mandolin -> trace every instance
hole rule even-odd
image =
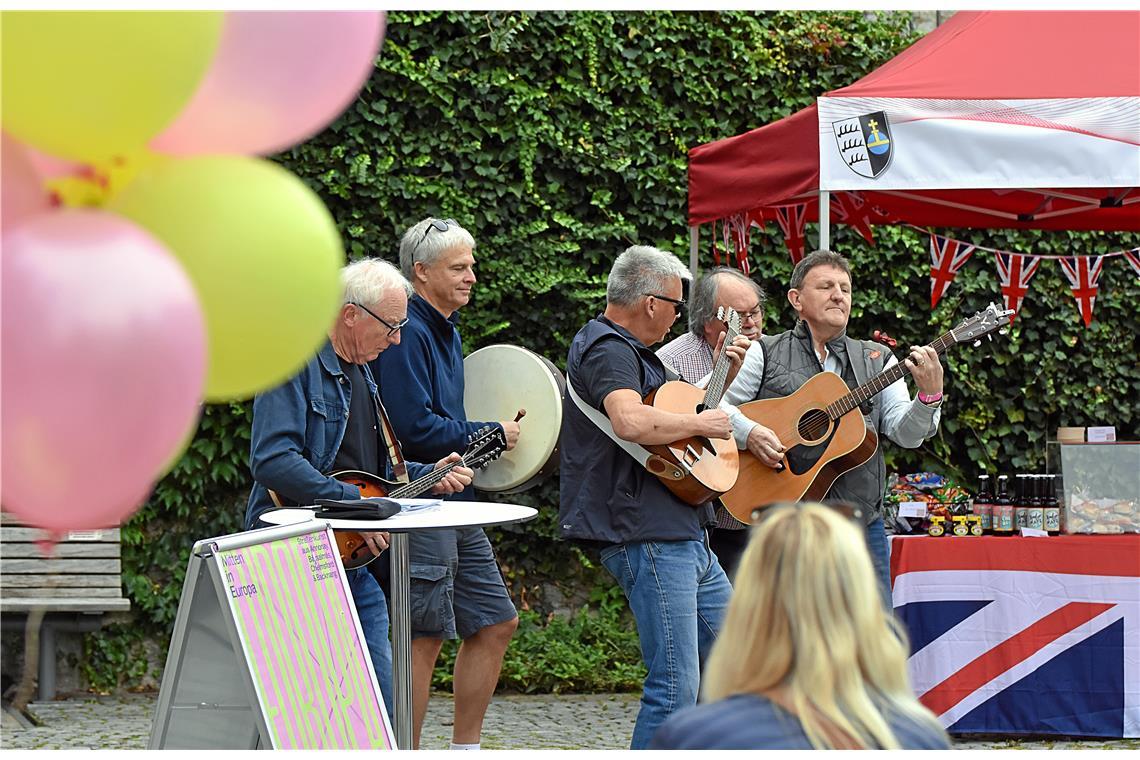
[[[746,450],[740,452],[739,476],[735,484],[721,497],[722,504],[739,520],[749,524],[754,508],[777,502],[822,499],[838,477],[870,459],[879,445],[876,433],[868,428],[861,414],[850,414],[862,404],[911,372],[904,363],[899,362],[851,391],[840,376],[831,372],[819,372],[794,393],[786,397],[753,401],[739,405],[740,412],[752,420],[771,428],[786,449],[783,470],[772,469]],[[992,303],[988,308],[968,319],[929,345],[940,354],[954,344],[988,335],[1009,323],[1013,311],[1000,309]]]
[[[456,467],[482,468],[506,451],[506,442],[501,429],[496,426],[486,426],[470,436],[468,445],[460,460],[431,471],[414,481],[405,484],[387,480],[367,472],[355,470],[345,470],[332,473],[328,477],[359,487],[361,498],[384,497],[392,499],[410,499],[421,495],[438,483]],[[349,570],[364,567],[376,557],[368,547],[362,535],[355,531],[334,529],[334,534],[343,566]],[[276,493],[270,491],[271,497],[278,506],[283,506]]]
[[[691,436],[669,444],[644,446],[653,454],[646,463],[647,469],[661,480],[676,496],[690,505],[697,506],[728,491],[736,481],[739,464],[739,454],[733,439],[712,439],[700,436]],[[732,308],[719,307],[717,317],[726,323],[727,330],[722,349],[705,390],[683,381],[668,381],[647,396],[644,403],[672,413],[695,414],[717,408],[725,392],[725,382],[731,363],[726,348],[740,332],[740,317]]]

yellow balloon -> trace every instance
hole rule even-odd
[[[52,155],[84,161],[100,161],[141,147],[173,121],[192,96],[215,54],[223,22],[222,12],[135,12],[87,11],[27,12],[5,11],[0,18],[0,70],[2,74],[2,127],[17,138]]]
[[[266,160],[232,156],[212,156],[175,160],[146,169],[107,207],[150,230],[180,259],[197,289],[206,318],[209,348],[205,400],[214,402],[247,398],[292,376],[322,345],[340,307],[342,291],[338,272],[346,261],[340,235],[330,214],[318,196],[290,172]]]

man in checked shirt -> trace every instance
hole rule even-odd
[[[718,307],[733,308],[741,317],[740,334],[755,342],[761,335],[765,294],[761,287],[738,270],[726,267],[717,267],[699,278],[693,286],[689,301],[689,331],[661,347],[656,353],[663,362],[676,370],[683,380],[695,384],[711,372],[713,365],[713,349],[725,324],[716,318]],[[717,525],[710,533],[710,545],[728,576],[732,581],[740,557],[747,543],[747,525],[738,521],[721,505],[716,510]]]

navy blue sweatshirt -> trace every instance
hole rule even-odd
[[[408,323],[401,333],[401,344],[388,347],[370,365],[380,387],[380,394],[406,458],[413,461],[434,463],[453,451],[462,453],[466,447],[468,436],[488,423],[467,420],[464,405],[463,349],[457,326],[457,312],[449,320],[424,299],[413,295],[408,304]],[[474,488],[470,488],[450,498],[469,500],[474,499]]]

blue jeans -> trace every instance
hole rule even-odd
[[[889,613],[893,608],[890,577],[889,547],[886,535],[883,519],[880,517],[866,525],[866,541],[876,576],[879,582],[881,596],[886,609]]]
[[[390,720],[394,720],[393,705],[393,668],[392,651],[389,639],[389,614],[385,595],[378,583],[366,567],[345,571],[366,643],[379,683],[385,706]],[[388,555],[384,554],[374,561],[388,561]]]
[[[631,743],[631,749],[646,748],[655,731],[669,716],[682,708],[696,704],[699,692],[701,664],[709,653],[719,629],[732,592],[731,586],[714,553],[709,548],[706,540],[631,543],[606,547],[601,553],[601,561],[619,584],[628,600],[636,621],[642,654],[648,673],[644,684],[642,700]]]

